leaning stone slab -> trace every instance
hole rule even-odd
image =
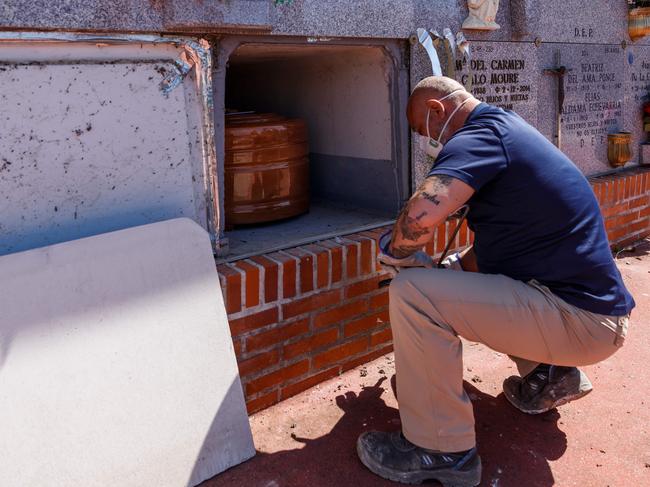
[[[208,233],[189,219],[176,219],[0,257],[0,485],[28,487],[193,486],[254,455],[254,448],[222,297]]]

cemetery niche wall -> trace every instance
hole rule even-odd
[[[485,32],[461,28],[452,22],[450,26],[453,32],[462,31],[470,44],[471,56],[465,58],[458,51],[452,70],[447,62],[445,73],[469,87],[475,96],[485,102],[517,112],[570,157],[587,177],[611,171],[613,167],[608,160],[608,134],[631,132],[631,156],[625,167],[637,165],[644,140],[642,106],[650,97],[650,70],[648,37],[631,42],[628,32],[625,1],[617,5],[604,1],[590,2],[588,11],[577,1],[558,2],[554,1],[536,2],[523,0],[500,6],[497,22],[504,27],[501,31]],[[424,77],[431,74],[429,62],[423,48],[417,45],[411,51],[411,87]],[[412,146],[414,188],[430,168],[418,146]],[[441,32],[443,26],[435,22],[435,29]],[[441,59],[445,65],[446,55],[443,49]]]
[[[457,78],[471,77],[476,96],[489,103],[515,110],[567,153],[587,176],[611,170],[607,160],[607,134],[616,131],[629,131],[632,135],[632,159],[627,165],[638,163],[639,145],[644,138],[640,106],[647,95],[647,67],[650,39],[643,29],[630,31],[630,15],[643,14],[647,6],[645,0],[625,1],[597,0],[586,3],[580,0],[513,0],[509,2],[440,0],[435,2],[404,0],[381,2],[334,0],[330,2],[243,0],[216,4],[204,2],[191,3],[180,9],[178,2],[166,0],[152,4],[143,0],[132,0],[126,10],[117,8],[118,2],[87,2],[75,8],[73,14],[54,3],[42,1],[8,0],[9,7],[0,14],[0,29],[46,29],[121,32],[132,30],[161,33],[181,31],[202,36],[213,36],[211,41],[215,50],[242,31],[253,32],[262,39],[281,39],[316,45],[325,45],[346,40],[372,39],[402,43],[404,47],[399,62],[409,71],[411,87],[432,71],[420,46],[408,46],[406,41],[417,29],[463,31],[471,46],[472,56],[468,64],[464,60],[455,72]],[[410,159],[411,171],[410,186],[414,187],[428,170],[426,160],[415,143],[411,140]],[[470,16],[492,24],[493,30],[477,30],[475,23],[465,23]],[[222,90],[214,94],[218,104],[226,94]],[[564,98],[559,95],[561,82],[565,85]],[[564,76],[548,71],[566,69]]]
[[[469,43],[470,56],[459,55],[451,65],[457,80],[470,84],[475,95],[482,100],[517,112],[569,155],[590,181],[600,204],[611,246],[621,248],[650,234],[650,171],[638,165],[640,143],[646,140],[642,108],[650,86],[650,37],[630,38],[627,0],[513,0],[499,2],[492,31],[461,28],[469,13],[468,2],[456,0],[326,1],[294,0],[276,5],[272,0],[232,0],[228,2],[181,2],[174,0],[89,0],[85,2],[49,2],[45,0],[6,0],[0,12],[0,29],[11,31],[56,31],[113,34],[135,32],[206,39],[215,55],[213,77],[215,164],[214,177],[215,218],[223,213],[223,119],[229,99],[243,89],[242,73],[255,71],[255,82],[264,89],[264,81],[272,81],[280,88],[255,95],[268,97],[269,109],[308,119],[315,154],[334,156],[344,169],[358,171],[363,158],[372,169],[399,168],[395,175],[377,170],[373,179],[382,183],[366,190],[373,177],[366,172],[338,172],[330,157],[320,157],[320,166],[334,184],[320,181],[322,190],[360,189],[382,204],[399,206],[430,169],[416,138],[408,129],[404,111],[410,88],[433,71],[425,49],[408,41],[419,30],[461,32]],[[216,239],[223,250],[231,237],[230,255],[220,255],[217,264],[249,413],[255,412],[391,350],[387,291],[376,286],[382,276],[376,261],[377,237],[388,228],[397,213],[387,206],[375,221],[362,214],[359,201],[347,215],[364,220],[357,226],[315,232],[298,241],[275,222],[240,240],[252,248],[238,255],[234,234],[224,233],[223,218],[213,219]],[[610,167],[606,148],[609,133],[630,131],[631,158],[622,170]],[[300,98],[327,89],[335,116],[311,108],[319,99],[313,96],[308,105],[300,103]],[[426,251],[439,255],[455,222],[440,225]],[[334,136],[345,125],[350,144],[357,152],[361,144],[379,154],[360,156],[337,142]],[[168,178],[162,196],[190,194],[180,178]],[[258,60],[264,54],[283,55],[286,77],[276,62],[267,72]],[[465,226],[451,248],[459,249],[472,243],[472,235]],[[349,103],[345,98],[355,91],[342,87],[345,79],[364,95]],[[381,133],[370,130],[364,114],[386,129]],[[269,233],[281,242],[271,251],[266,244]],[[242,38],[254,39],[255,45],[239,51]],[[130,155],[148,156],[146,146],[137,146]],[[179,102],[186,82],[170,95]],[[163,207],[155,200],[151,207],[158,215]],[[118,162],[119,176],[128,173]],[[318,225],[327,226],[330,222],[316,218]],[[328,76],[308,75],[329,70]],[[243,93],[252,102],[251,89]],[[332,55],[322,56],[328,46]]]

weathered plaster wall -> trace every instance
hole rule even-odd
[[[439,28],[446,26],[457,32],[467,14],[466,0],[332,0],[325,2],[318,0],[296,0],[274,7],[272,0],[207,0],[72,0],[51,2],[46,0],[5,0],[0,7],[0,27],[14,29],[112,30],[148,32],[176,31],[213,32],[252,29],[280,35],[351,37],[407,38],[416,27]],[[471,34],[472,39],[499,41],[513,40],[531,41],[538,37],[545,41],[601,43],[618,42],[628,38],[626,34],[626,3],[609,0],[511,0],[501,1],[496,21],[503,27],[499,31]],[[650,40],[646,39],[637,43],[648,45]]]
[[[0,6],[0,27],[12,29],[27,29],[148,32],[211,31],[230,27],[268,30],[271,3],[266,0],[205,1],[201,0],[60,0],[56,1],[40,0],[4,0]]]

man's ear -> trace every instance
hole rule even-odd
[[[427,99],[425,103],[427,107],[431,112],[434,117],[439,117],[444,116],[445,112],[445,108],[443,104],[438,100],[434,98],[430,98],[432,99]]]

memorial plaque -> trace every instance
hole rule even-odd
[[[626,57],[627,73],[625,91],[625,128],[632,133],[633,162],[638,162],[639,156],[639,144],[648,140],[647,134],[643,129],[643,121],[642,106],[645,101],[650,99],[650,47],[636,46],[627,49]]]
[[[466,86],[471,81],[473,95],[482,101],[506,109],[515,111],[530,123],[536,126],[537,120],[537,79],[539,75],[539,70],[537,66],[536,48],[534,44],[510,42],[506,43],[472,43],[472,61],[457,61],[457,80]]]
[[[640,108],[643,102],[643,99],[647,97],[650,92],[650,48],[645,48],[639,47],[628,52],[628,63],[629,65],[626,92],[632,102]]]
[[[552,46],[545,46],[539,61],[547,64],[540,69],[555,69],[559,66],[564,66],[567,70],[564,79],[565,96],[561,109],[561,150],[587,175],[611,169],[607,160],[607,134],[625,129],[624,116],[624,100],[625,70],[623,50],[620,46],[564,45],[560,47]],[[544,96],[540,95],[539,109],[541,130],[557,143],[557,125],[559,77],[546,74]]]

